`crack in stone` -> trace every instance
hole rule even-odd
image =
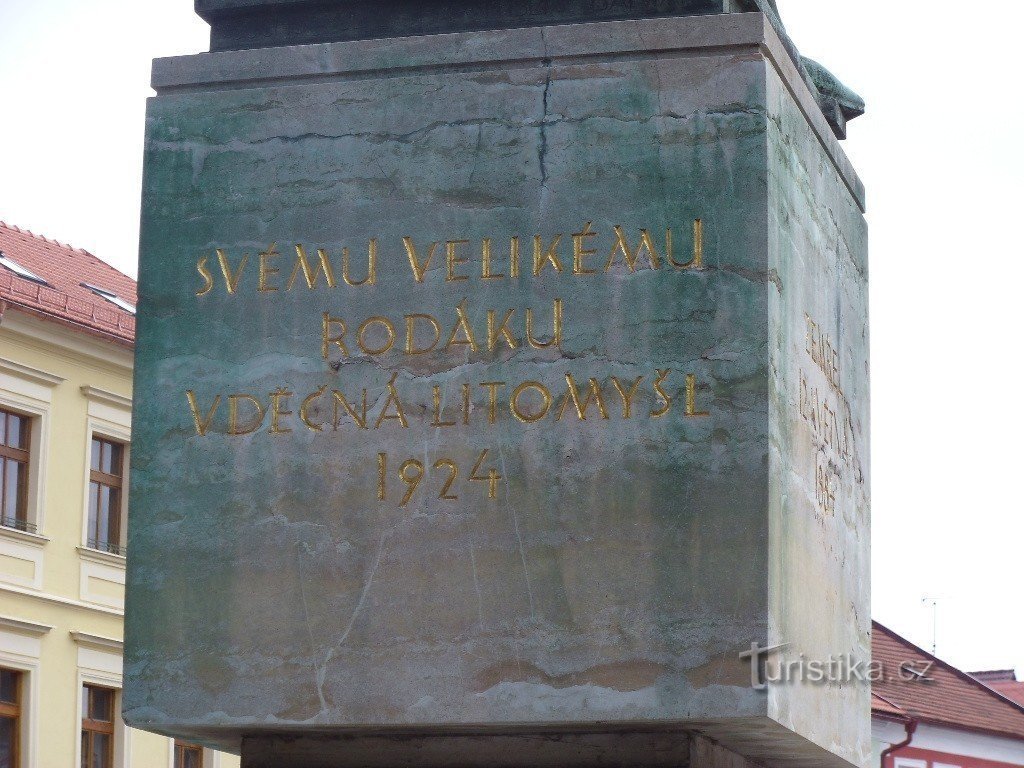
[[[546,39],[543,28],[541,28],[541,36],[545,54],[541,64],[545,70],[545,81],[542,96],[542,114],[539,126],[538,160],[541,177],[541,188],[545,188],[547,184],[547,173],[546,162],[548,149],[547,144],[547,133],[546,128],[549,109],[549,100],[552,77],[552,61],[549,57]]]
[[[539,121],[513,122],[496,119],[471,119],[455,121],[436,121],[402,134],[357,131],[337,134],[312,133],[270,136],[243,141],[237,139],[224,143],[199,140],[150,141],[147,148],[151,150],[202,153],[202,160],[208,154],[227,152],[242,152],[262,145],[299,143],[303,141],[336,141],[346,139],[360,139],[377,143],[405,143],[417,137],[443,128],[474,127],[480,129],[485,125],[496,125],[514,129],[535,128],[540,130],[538,156],[541,166],[542,182],[547,180],[546,160],[548,152],[547,127],[560,124],[579,124],[594,120],[604,120],[639,125],[662,119],[686,122],[696,118],[724,118],[746,115],[761,115],[764,111],[756,109],[723,109],[683,115],[670,110],[643,117],[629,117],[607,114],[594,114],[575,117],[552,117],[549,113],[549,103],[551,76],[549,70],[542,99],[543,113]]]

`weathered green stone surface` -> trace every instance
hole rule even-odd
[[[866,240],[859,183],[770,25],[758,13],[214,54],[158,62],[148,116],[132,469],[124,710],[129,724],[237,749],[242,734],[519,734],[698,729],[771,764],[863,764],[869,755],[867,687],[789,686],[756,692],[738,655],[754,641],[788,642],[811,655],[867,653],[868,601]],[[447,341],[460,306],[481,344],[414,356],[403,355],[406,314],[435,315]],[[339,286],[309,289],[302,274],[287,291],[297,245],[329,253]],[[547,417],[527,424],[510,414],[509,397],[526,380],[544,384],[554,397]],[[360,322],[373,315],[393,318],[398,341],[387,354],[363,354],[353,341]],[[256,396],[268,415],[252,435],[228,435],[229,394]],[[620,256],[606,273],[618,225],[634,249],[647,229],[660,255],[660,270],[642,255],[632,271]],[[603,392],[608,419],[591,403],[584,421],[566,399],[567,373],[582,387],[593,377]],[[487,310],[513,310],[517,348],[487,349]],[[840,352],[833,383],[808,352],[808,317]],[[345,415],[332,430],[331,390],[359,403],[365,387],[370,410],[365,431]],[[350,355],[322,355],[323,313],[346,320]],[[537,338],[550,341],[554,300],[564,305],[560,347],[523,343],[525,310],[535,309]],[[703,223],[703,269],[669,266],[664,233],[671,227],[676,261],[691,259],[694,219]],[[353,278],[364,278],[370,238],[379,242],[375,285],[342,283],[341,249],[350,248]],[[572,275],[574,238],[589,221],[597,254],[584,261],[597,275]],[[422,260],[434,241],[441,243],[422,283],[414,281],[402,238],[412,237]],[[533,274],[533,236],[556,248],[562,269]],[[400,465],[415,458],[427,475],[404,507]],[[446,280],[445,241],[466,239],[456,270],[466,281]],[[492,238],[496,280],[480,279],[483,238]],[[628,386],[643,376],[628,419],[612,378]],[[480,473],[500,473],[494,497],[469,474],[485,449]],[[216,248],[234,272],[249,253],[233,294],[226,290]],[[521,276],[508,278],[511,236],[521,237]],[[259,291],[259,257],[273,242],[281,256],[267,261],[266,292]],[[386,500],[378,499],[378,453],[388,453]],[[452,427],[432,426],[435,385]],[[493,425],[486,382],[503,382]],[[305,413],[318,432],[299,418],[303,398],[325,389]],[[446,458],[460,469],[445,501]],[[408,428],[395,417],[389,381],[399,395]],[[469,425],[460,411],[463,384],[470,384]],[[653,386],[662,371],[671,409]],[[840,418],[822,427],[822,401]]]
[[[728,0],[196,0],[195,9],[211,26],[211,50],[227,50],[481,30],[488,30],[594,21],[720,13],[739,3]],[[743,0],[748,6],[742,10],[754,10],[756,0]]]

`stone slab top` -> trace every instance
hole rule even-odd
[[[195,0],[195,11],[211,25],[211,50],[226,50],[466,31],[474,31],[592,21],[718,13],[729,10],[753,10],[732,0],[672,0],[613,2],[606,0]]]
[[[472,6],[486,7],[498,12],[513,6],[534,17],[542,18],[564,8],[575,8],[590,18],[595,18],[619,8],[619,12],[630,12],[640,15],[650,14],[672,8],[721,8],[724,0],[666,0],[660,3],[614,3],[589,0],[516,0],[509,2],[498,0],[195,0],[194,5],[197,14],[205,18],[217,18],[229,12],[262,9],[306,7],[331,7],[351,13],[361,8],[368,8],[377,15],[403,2],[417,8],[420,16],[436,15],[438,11],[457,7]]]
[[[604,58],[703,56],[749,52],[758,53],[770,61],[795,99],[860,208],[865,211],[865,188],[772,24],[762,13],[738,13],[519,28],[476,33],[458,33],[290,46],[279,48],[213,52],[154,60],[151,84],[160,96],[177,93],[305,85],[319,81],[392,77],[444,72],[526,68],[554,64],[568,64]],[[243,3],[257,0],[200,0],[204,2]]]

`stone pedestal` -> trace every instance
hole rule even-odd
[[[234,50],[353,40],[430,35],[439,33],[477,31],[584,22],[712,14],[757,9],[757,0],[660,0],[656,2],[624,2],[617,0],[246,0],[195,0],[196,12],[211,24],[211,50]]]
[[[705,737],[683,733],[629,731],[597,735],[495,736],[404,739],[397,737],[260,737],[242,740],[242,768],[334,768],[340,765],[359,765],[365,768],[456,768],[485,764],[491,768],[518,768],[523,765],[538,768],[591,768],[595,766],[643,766],[647,768],[756,768],[776,762],[756,763]]]
[[[773,27],[758,13],[635,20],[225,52],[156,61],[147,125],[131,495],[124,713],[129,725],[242,752],[247,766],[684,765],[696,733],[763,765],[865,765],[869,757],[869,687],[844,680],[752,686],[745,649],[784,642],[791,658],[867,657],[869,644],[867,270],[862,187]]]

